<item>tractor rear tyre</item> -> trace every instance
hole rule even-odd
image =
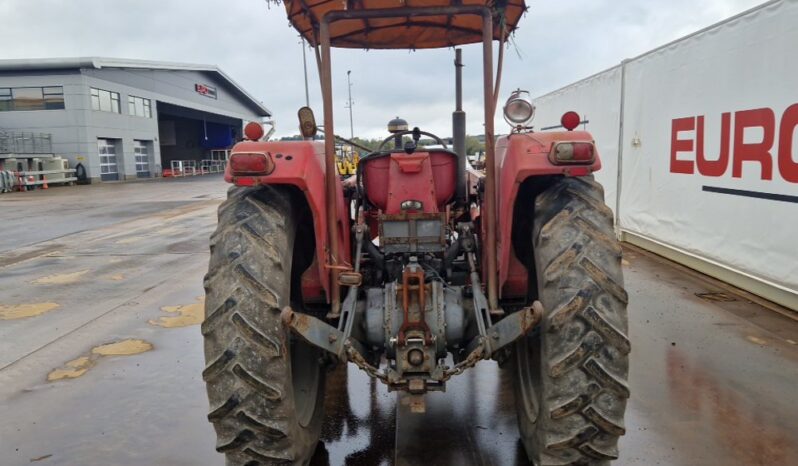
[[[539,195],[535,202],[532,238],[539,299],[545,308],[543,320],[536,332],[517,343],[513,360],[514,386],[520,433],[528,456],[538,466],[574,464],[585,465],[607,464],[618,457],[617,439],[625,433],[623,418],[629,393],[627,379],[630,344],[627,334],[627,294],[623,286],[620,246],[614,234],[612,212],[604,203],[602,187],[590,177],[563,177]]]
[[[290,337],[280,318],[281,309],[290,304],[292,280],[298,280],[298,274],[292,274],[292,265],[296,266],[295,241],[296,229],[299,224],[289,191],[268,186],[260,188],[231,188],[227,199],[218,209],[218,226],[211,238],[211,258],[205,284],[206,291],[205,320],[202,326],[206,363],[203,373],[210,404],[209,420],[213,423],[217,436],[216,450],[225,454],[228,465],[308,464],[319,439],[323,414],[324,368],[318,351]]]

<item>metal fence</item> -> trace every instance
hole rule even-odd
[[[0,130],[0,154],[48,154],[52,153],[52,138],[51,134],[26,132],[4,131]]]

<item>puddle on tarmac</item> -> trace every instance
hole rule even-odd
[[[91,352],[94,354],[102,356],[127,355],[137,354],[151,350],[153,347],[151,343],[138,339],[128,339],[103,345],[93,348]]]
[[[395,453],[394,443],[396,418],[395,394],[388,392],[386,386],[369,377],[351,364],[340,364],[335,370],[327,374],[325,401],[325,418],[319,444],[309,465],[314,466],[347,465],[354,466],[365,465],[369,466],[391,464]]]
[[[82,376],[90,368],[94,365],[94,360],[93,362],[89,356],[82,356],[78,358],[67,362],[63,368],[56,369],[50,372],[47,377],[48,381],[54,381],[71,378],[76,378]]]
[[[31,283],[39,285],[48,284],[70,284],[78,282],[83,276],[89,272],[89,269],[79,271],[70,273],[56,274],[51,275],[43,277],[36,279]]]
[[[169,226],[171,227],[166,227],[155,231],[155,233],[159,235],[170,234],[180,232],[184,230],[183,228],[175,226]]]
[[[202,323],[204,316],[204,306],[205,296],[197,297],[197,303],[173,306],[167,306],[161,307],[162,311],[169,313],[178,314],[171,316],[162,316],[155,320],[149,320],[148,323],[152,325],[169,328],[183,327]]]
[[[59,307],[59,304],[51,302],[44,302],[42,303],[32,303],[12,305],[4,305],[0,304],[0,320],[10,320],[19,319],[37,316],[51,311]]]
[[[144,237],[131,237],[122,239],[116,241],[115,244],[129,244],[138,242],[144,239]]]
[[[747,340],[755,344],[762,346],[766,346],[768,345],[768,341],[762,338],[757,337],[752,335],[750,335],[746,337]]]
[[[125,356],[137,354],[152,350],[154,346],[150,343],[140,339],[127,339],[98,346],[93,348],[88,356],[81,356],[65,363],[63,367],[52,370],[47,376],[47,380],[51,382],[66,379],[71,379],[79,377],[85,374],[90,368],[94,367],[100,358],[106,356]]]

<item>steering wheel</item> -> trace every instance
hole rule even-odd
[[[405,130],[394,134],[390,136],[383,140],[379,147],[377,148],[377,152],[382,152],[384,147],[398,136],[400,137],[409,134],[414,134],[427,136],[435,140],[438,144],[442,145],[444,149],[448,149],[447,145],[442,139],[435,135],[431,133],[415,129],[413,130]],[[397,150],[401,150],[401,148],[396,148]]]

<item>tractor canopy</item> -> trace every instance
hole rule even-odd
[[[293,26],[311,45],[320,45],[319,28],[323,18],[330,12],[339,12],[345,15],[330,24],[330,46],[342,48],[386,49],[420,49],[447,47],[483,41],[482,20],[478,15],[446,11],[446,7],[486,7],[493,13],[493,37],[498,40],[515,30],[522,14],[527,10],[523,0],[283,0],[289,20]],[[346,18],[346,12],[365,12],[374,10],[374,18]],[[393,17],[379,17],[378,11],[407,12]],[[424,13],[420,13],[421,9],[427,9]]]

